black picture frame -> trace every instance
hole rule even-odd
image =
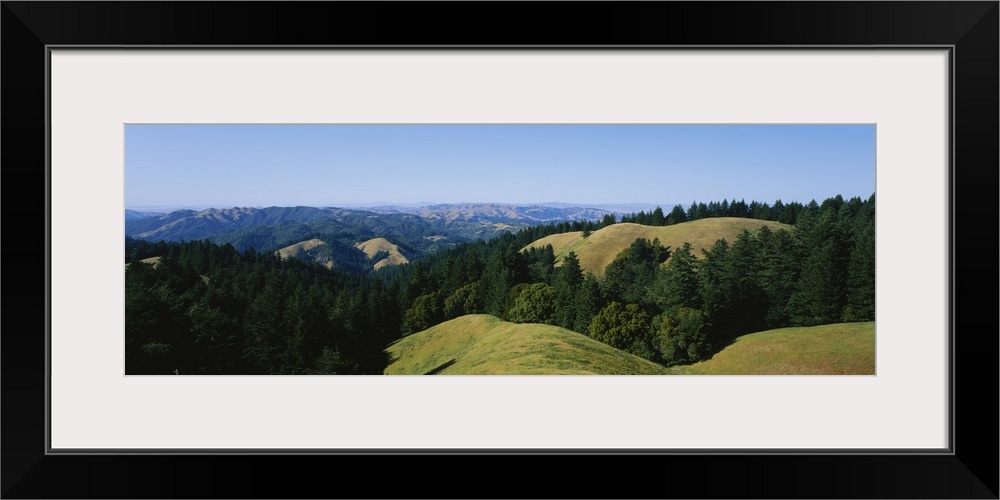
[[[139,498],[480,497],[871,498],[998,498],[997,316],[994,308],[975,304],[997,304],[998,126],[998,26],[1000,2],[673,2],[550,4],[543,8],[536,3],[127,2],[6,2],[2,2],[2,163],[7,195],[3,204],[7,238],[1,250],[9,272],[3,300],[2,371],[2,497],[7,498]],[[46,453],[46,285],[48,281],[47,213],[46,187],[47,47],[54,46],[413,46],[782,46],[808,48],[812,46],[952,46],[953,96],[952,236],[953,290],[952,450],[944,454],[834,454],[558,455],[521,453],[486,457],[448,454],[336,456],[203,454],[147,455],[52,455]],[[387,479],[372,484],[361,480],[363,470]],[[469,491],[458,486],[470,480],[483,490]],[[571,478],[556,473],[567,468],[578,472]],[[315,476],[307,470],[330,470],[329,476]],[[914,217],[920,217],[919,200],[914,200]],[[466,478],[461,483],[446,479],[451,475]]]

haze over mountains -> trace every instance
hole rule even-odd
[[[152,217],[156,217],[164,215],[164,212],[154,211],[143,211],[125,209],[125,221],[132,221]]]
[[[402,263],[451,247],[459,243],[492,238],[505,232],[545,224],[581,221],[596,221],[615,212],[572,205],[557,207],[552,206],[487,203],[432,204],[418,207],[402,205],[371,207],[366,209],[326,208],[301,206],[255,208],[251,207],[211,208],[200,210],[185,209],[162,213],[125,210],[125,235],[131,238],[152,241],[181,241],[208,240],[218,244],[230,244],[240,251],[252,249],[262,252],[280,251],[283,257],[292,255],[344,270],[357,271]],[[372,240],[378,240],[380,245],[363,245]],[[385,252],[372,262],[379,250]]]
[[[393,206],[370,207],[370,211],[383,214],[402,213],[412,214],[431,219],[440,219],[448,221],[461,220],[473,222],[500,223],[514,224],[529,221],[534,225],[543,223],[585,220],[599,220],[612,211],[568,205],[560,207],[540,205],[526,205],[487,203],[464,203],[462,204],[439,204],[419,207]]]
[[[459,242],[481,238],[488,239],[502,232],[542,224],[600,219],[613,212],[607,210],[572,206],[561,207],[488,203],[468,203],[464,204],[441,204],[417,207],[403,206],[383,206],[366,209],[320,208],[316,207],[212,208],[198,211],[187,209],[163,213],[126,210],[126,236],[138,239],[176,241],[207,239],[220,243],[230,243],[241,249],[253,247],[261,251],[275,249],[301,240],[292,235],[269,242],[260,241],[248,242],[239,231],[249,228],[273,227],[286,233],[307,232],[352,232],[365,237],[357,241],[380,237],[398,236],[405,240],[417,236],[418,247],[421,240],[433,242],[447,241],[446,246]]]
[[[593,207],[490,204],[464,204],[358,209],[303,207],[234,208],[127,214],[125,248],[127,373],[246,374],[688,374],[872,374],[874,363],[875,275],[875,195],[866,200],[836,196],[819,203],[720,201],[634,213],[620,217]]]

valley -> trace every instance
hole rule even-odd
[[[817,203],[714,202],[634,214],[616,214],[582,207],[467,204],[356,209],[288,207],[183,210],[166,213],[134,213],[126,215],[126,373],[247,374],[641,375],[874,374],[874,199],[834,197]]]
[[[394,342],[386,350],[390,358],[385,374],[406,375],[539,375],[546,374],[589,375],[875,375],[875,326],[873,322],[840,324],[771,330],[743,335],[710,359],[690,365],[679,365],[667,368],[614,348],[576,332],[545,324],[514,324],[489,315],[470,315],[457,318]]]

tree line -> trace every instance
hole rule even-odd
[[[786,204],[779,199],[772,205],[765,202],[752,201],[748,204],[743,200],[723,200],[719,202],[692,202],[688,209],[680,205],[675,205],[669,214],[664,215],[664,211],[660,206],[648,213],[642,211],[623,216],[621,221],[654,226],[663,226],[707,218],[729,217],[746,218],[774,221],[794,225],[804,207],[803,203],[793,202]]]
[[[370,273],[347,273],[306,262],[204,241],[173,243],[126,240],[126,373],[237,374],[381,374],[388,362],[383,350],[392,341],[465,314],[486,313],[517,323],[544,323],[569,329],[664,365],[691,363],[710,356],[739,335],[768,328],[874,320],[875,195],[868,199],[833,197],[820,203],[775,205],[734,203],[692,204],[694,217],[718,213],[753,213],[756,218],[791,220],[796,230],[744,232],[732,243],[721,239],[698,256],[688,243],[674,249],[639,238],[617,256],[601,277],[582,271],[578,257],[571,253],[558,260],[551,246],[520,250],[543,236],[570,231],[592,231],[618,222],[611,216],[601,220],[537,226],[451,247],[406,265],[387,266]],[[659,210],[633,217],[644,222],[679,221],[677,206],[668,216]],[[162,257],[155,266],[140,261],[151,256]]]
[[[545,323],[573,330],[650,360],[668,365],[692,363],[714,354],[739,335],[772,328],[874,320],[875,279],[875,195],[866,200],[856,197],[846,201],[840,196],[805,205],[776,203],[777,211],[755,211],[794,222],[795,231],[761,229],[755,232],[745,231],[732,242],[720,239],[698,257],[689,243],[673,250],[654,240],[637,239],[608,266],[602,278],[582,271],[577,255],[568,253],[557,266],[552,246],[519,251],[539,237],[532,231],[504,235],[491,241],[459,246],[426,258],[406,268],[394,269],[388,282],[404,284],[402,334],[414,333],[463,314],[486,313],[517,323]],[[731,208],[733,203],[712,204]]]
[[[383,282],[368,275],[331,271],[317,264],[292,259],[281,260],[275,253],[239,252],[231,245],[219,245],[206,241],[174,243],[155,243],[126,239],[127,266],[125,273],[125,352],[126,374],[380,374],[386,365],[383,348],[400,334],[397,293],[386,287]],[[142,263],[141,258],[160,256],[156,264]]]

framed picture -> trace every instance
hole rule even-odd
[[[14,296],[6,303],[38,328],[4,334],[4,496],[303,496],[306,484],[289,484],[278,476],[308,461],[352,471],[376,467],[402,476],[374,496],[414,496],[421,471],[408,465],[418,453],[426,463],[475,465],[475,454],[537,467],[544,456],[558,455],[569,463],[598,458],[609,479],[578,489],[553,484],[549,493],[610,496],[670,496],[673,475],[703,485],[681,497],[997,497],[996,467],[975,457],[996,455],[995,428],[978,428],[969,415],[996,415],[995,390],[972,392],[961,380],[995,382],[995,336],[971,333],[995,330],[996,318],[959,301],[996,290],[994,276],[977,252],[992,229],[955,231],[962,226],[992,227],[997,172],[997,3],[636,4],[609,8],[635,26],[604,41],[577,27],[536,26],[546,43],[441,25],[440,40],[405,22],[437,11],[470,14],[487,7],[294,3],[111,4],[4,2],[5,160],[9,181],[45,186],[43,210],[8,204],[8,219],[25,219],[25,251],[5,246],[9,258],[33,258],[43,240],[45,277],[33,293]],[[212,177],[215,193],[244,194],[254,175],[267,179],[257,191],[278,192],[280,180],[251,165],[276,151],[226,145],[227,137],[269,127],[280,130],[255,141],[292,144],[302,151],[346,135],[405,152],[389,131],[392,126],[437,151],[497,140],[491,129],[518,136],[503,151],[553,132],[549,144],[582,130],[619,130],[728,127],[781,129],[803,167],[832,186],[848,174],[808,155],[822,146],[800,131],[820,127],[842,155],[851,148],[845,130],[859,130],[871,147],[877,247],[873,367],[845,376],[750,376],[748,371],[723,376],[469,377],[277,376],[350,364],[332,354],[287,372],[273,364],[180,377],[180,367],[131,362],[165,353],[170,347],[151,336],[130,352],[121,268],[130,259],[122,241],[131,192],[178,196],[199,190],[144,174],[130,154],[143,153],[154,171],[181,171],[169,162],[229,162],[229,178]],[[429,192],[447,176],[428,165],[429,180],[404,166],[368,165],[357,152],[358,169],[375,174],[368,190],[391,194],[393,182]],[[447,170],[494,186],[509,182],[496,165]],[[623,346],[637,362],[666,361],[670,349],[650,340],[647,347]],[[154,144],[165,134],[187,134],[199,146],[178,155]],[[437,373],[462,364],[451,355],[418,364],[411,373]],[[336,496],[370,496],[371,486],[344,480]],[[416,338],[435,326],[413,313],[404,328]],[[358,192],[367,188],[333,175],[314,180]],[[607,169],[614,176],[649,175],[656,166]],[[371,250],[372,262],[406,252],[391,244]],[[573,14],[607,20],[607,11],[584,3]],[[606,149],[641,151],[634,133]],[[490,495],[524,496],[517,483],[497,486]],[[246,467],[269,471],[251,485],[240,481]],[[680,19],[716,19],[696,34]],[[864,313],[837,306],[837,319],[864,320]],[[693,134],[688,142],[703,141],[702,158],[721,146]],[[658,326],[683,317],[664,308]],[[447,188],[472,194],[474,182]],[[776,148],[760,134],[757,149]],[[620,479],[638,473],[648,485]],[[514,7],[499,18],[521,19]],[[690,182],[724,183],[705,175]],[[759,165],[760,176],[782,176]],[[286,166],[284,176],[307,179]],[[741,481],[719,482],[719,472]]]

